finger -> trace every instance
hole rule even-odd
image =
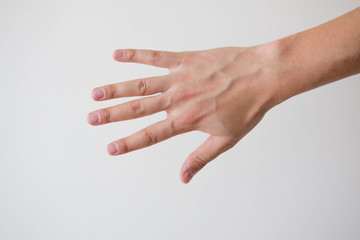
[[[226,137],[221,137],[210,135],[204,143],[200,146],[192,153],[189,156],[185,161],[182,167],[180,174],[181,181],[184,183],[188,183],[196,173],[202,169],[205,165],[230,148],[234,145],[230,139]]]
[[[159,67],[168,68],[172,68],[178,66],[180,63],[180,59],[179,55],[175,52],[165,51],[152,50],[136,49],[118,49],[113,52],[113,57],[116,61],[123,62],[131,62],[145,64]]]
[[[111,107],[105,108],[89,113],[87,118],[89,123],[92,125],[99,125],[114,122],[132,119],[141,117],[149,115],[165,110],[168,106],[165,101],[166,95],[157,95],[154,96],[138,99]]]
[[[112,99],[121,97],[142,96],[146,95],[150,95],[166,91],[170,87],[171,79],[170,75],[166,75],[160,76],[139,79],[122,82],[103,86],[93,89],[91,94],[93,99],[98,101]]]
[[[110,155],[117,155],[126,153],[146,147],[150,146],[157,143],[176,135],[172,122],[166,119],[149,126],[125,138],[123,138],[111,143],[107,146],[107,150]]]

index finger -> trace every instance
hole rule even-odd
[[[154,50],[136,49],[118,49],[113,52],[113,57],[116,61],[123,62],[131,62],[145,64],[165,68],[171,68],[176,67],[181,63],[179,54],[175,52],[165,51]]]

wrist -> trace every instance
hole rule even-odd
[[[296,45],[298,36],[299,33],[261,45],[257,46],[259,54],[265,55],[265,68],[272,74],[269,74],[268,78],[272,86],[270,89],[270,100],[271,108],[296,95],[313,88],[312,86],[313,80],[317,78],[316,72],[311,73],[311,67],[305,65],[310,61],[303,61],[303,60],[298,51],[299,50]]]
[[[292,39],[288,37],[260,45],[255,46],[255,51],[258,56],[262,59],[262,70],[266,73],[264,77],[265,82],[264,84],[268,90],[268,107],[269,109],[281,103],[296,94],[294,94],[286,83],[286,76],[291,76],[291,67],[289,63],[284,59],[288,58],[285,53],[288,49],[287,46],[289,46]]]

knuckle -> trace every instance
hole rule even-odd
[[[175,135],[178,131],[177,127],[176,129],[175,121],[173,120],[169,120],[170,130],[170,135]]]
[[[111,113],[110,109],[106,108],[102,110],[101,113],[101,122],[103,122],[107,123],[112,122]]]
[[[124,54],[125,58],[130,61],[134,60],[136,56],[137,51],[134,49],[127,49]]]
[[[182,90],[184,91],[179,91],[173,95],[173,102],[178,103],[180,103],[186,101],[190,99],[196,95],[195,93],[188,90]]]
[[[148,81],[146,79],[142,79],[138,82],[137,86],[139,94],[140,95],[146,95],[148,87]]]
[[[197,121],[198,117],[196,115],[192,114],[187,114],[180,117],[176,118],[173,123],[173,128],[177,131],[181,132],[185,132],[190,131],[196,128]]]
[[[163,109],[168,109],[171,105],[172,98],[168,95],[164,94],[161,94],[160,97],[159,104],[162,110]]]
[[[144,136],[144,138],[146,145],[151,145],[157,143],[159,140],[157,136],[152,129],[148,128],[145,128],[143,132]]]
[[[194,164],[195,164],[197,169],[201,169],[202,168],[208,163],[205,159],[201,157],[197,154],[196,153],[192,153],[190,156],[190,158]]]
[[[141,101],[134,101],[132,102],[131,103],[131,108],[133,113],[135,117],[143,116],[144,114],[144,110],[143,105],[139,102]]]
[[[118,142],[118,145],[120,149],[120,150],[122,153],[126,153],[129,152],[129,147],[127,141],[127,139],[126,138],[122,138],[124,139],[120,139]]]
[[[153,50],[155,51],[152,51],[152,59],[151,57],[152,61],[152,62],[156,62],[161,58],[162,54],[162,52],[157,50]]]
[[[110,84],[110,86],[109,84],[105,91],[107,91],[107,94],[109,98],[113,98],[116,97],[116,88],[114,84]]]
[[[184,125],[193,125],[196,121],[196,117],[192,114],[186,114],[188,115],[184,115],[181,119],[180,117],[180,123]]]
[[[178,118],[174,118],[176,119],[172,120],[171,127],[172,128],[174,132],[178,132],[180,133],[185,132],[184,129],[184,128],[181,122]]]

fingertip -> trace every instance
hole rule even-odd
[[[196,173],[196,171],[192,170],[187,170],[185,173],[181,174],[181,181],[185,184],[189,183],[193,177]]]
[[[107,150],[108,154],[113,156],[118,155],[119,151],[119,148],[117,144],[115,143],[110,143],[109,145],[108,143]]]
[[[186,184],[190,182],[188,181],[186,181],[183,174],[180,174],[180,179],[183,184]]]
[[[92,125],[95,126],[99,124],[100,120],[100,116],[98,112],[91,112],[87,114],[87,122]]]
[[[98,101],[103,100],[105,96],[105,93],[104,89],[100,88],[96,88],[92,90],[91,95],[93,100]]]
[[[122,61],[124,58],[124,50],[120,49],[118,49],[114,51],[112,55],[113,59],[117,61]]]

